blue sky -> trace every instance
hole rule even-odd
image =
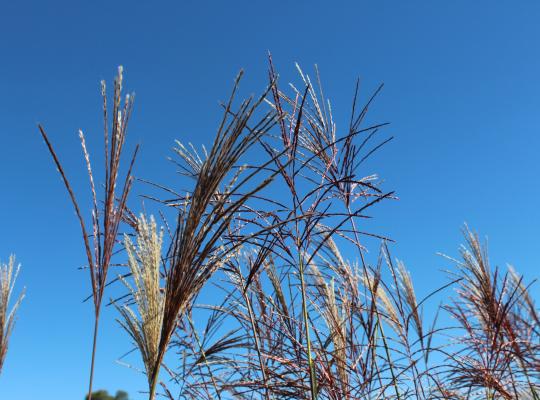
[[[219,115],[218,100],[225,98],[240,67],[246,69],[245,93],[258,91],[266,82],[266,52],[271,51],[283,82],[297,81],[294,64],[297,60],[307,71],[317,62],[339,123],[346,125],[355,78],[359,76],[364,100],[382,81],[386,85],[371,114],[372,120],[392,122],[387,132],[397,137],[371,163],[385,180],[385,187],[395,189],[400,199],[376,210],[373,228],[397,240],[393,254],[405,261],[423,294],[446,280],[440,270],[449,266],[435,252],[454,254],[461,240],[460,227],[465,221],[489,238],[492,262],[498,265],[513,264],[530,278],[538,278],[540,223],[539,149],[540,105],[540,2],[449,1],[372,1],[311,1],[288,2],[236,1],[179,2],[0,1],[0,260],[15,252],[23,266],[19,282],[28,288],[0,383],[0,398],[23,400],[47,398],[63,400],[83,399],[87,381],[92,315],[91,304],[81,302],[89,290],[88,274],[76,269],[85,262],[78,225],[61,182],[35,126],[44,123],[78,192],[87,186],[76,130],[83,128],[93,149],[101,137],[99,79],[111,80],[119,63],[125,67],[126,86],[138,95],[128,141],[143,145],[136,175],[152,179],[176,179],[173,168],[166,160],[175,139],[209,144]],[[135,392],[145,387],[144,377],[114,361],[130,348],[125,334],[116,326],[113,309],[104,312],[94,387],[129,390],[135,400],[145,398]]]

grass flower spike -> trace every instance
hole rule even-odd
[[[15,257],[11,256],[7,264],[0,264],[0,373],[1,373],[7,352],[9,339],[14,326],[16,313],[24,297],[24,289],[9,312],[9,306],[10,300],[19,271],[20,267],[19,266],[15,267]]]
[[[155,220],[152,216],[149,221],[142,215],[137,220],[137,246],[126,234],[125,239],[125,246],[128,256],[129,267],[134,283],[134,287],[121,277],[124,283],[131,293],[137,309],[138,315],[128,306],[117,307],[122,317],[119,321],[121,325],[130,335],[135,342],[142,356],[148,378],[149,388],[151,392],[155,389],[156,382],[151,379],[156,375],[154,369],[158,367],[157,361],[158,357],[158,348],[161,337],[161,329],[163,314],[164,297],[160,282],[161,251],[163,239],[163,232],[158,233]]]

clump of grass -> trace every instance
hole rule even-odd
[[[446,308],[459,324],[463,333],[457,340],[461,347],[451,358],[450,378],[454,387],[488,399],[510,399],[528,397],[532,399],[540,399],[539,381],[538,312],[521,277],[512,269],[504,274],[499,268],[490,266],[487,250],[487,246],[483,245],[477,235],[466,227],[463,232],[467,244],[460,249],[461,259],[458,263],[460,282],[457,291],[458,297]]]
[[[178,368],[166,368],[172,380],[180,383],[180,399],[220,398],[224,392],[235,398],[356,399],[503,399],[514,398],[537,399],[539,355],[538,311],[522,278],[513,271],[505,275],[489,266],[486,253],[474,235],[466,232],[468,247],[464,248],[458,270],[450,282],[423,297],[418,296],[412,276],[402,262],[391,260],[389,238],[365,230],[366,210],[381,201],[393,197],[393,192],[382,192],[377,175],[370,173],[359,175],[365,160],[391,139],[382,139],[373,143],[382,124],[361,127],[373,98],[359,111],[357,107],[358,86],[355,91],[350,124],[341,137],[321,87],[316,91],[310,78],[300,70],[305,87],[288,96],[275,85],[276,75],[271,65],[272,95],[271,107],[278,115],[278,132],[261,138],[260,142],[278,179],[272,183],[270,195],[262,191],[254,202],[242,208],[242,216],[234,216],[238,225],[256,229],[242,241],[242,251],[226,261],[221,279],[211,282],[225,293],[220,305],[201,305],[198,311],[213,311],[201,333],[197,332],[189,311],[189,327],[178,319],[175,346],[182,358]],[[424,305],[432,296],[452,286],[459,288],[454,303],[436,307],[431,322],[424,319]],[[381,241],[380,254],[374,263],[367,259],[367,239]],[[447,312],[456,318],[460,326],[441,325],[439,315]],[[199,174],[202,170],[198,155],[191,155],[185,161]],[[351,263],[342,255],[357,256]],[[247,236],[229,236],[238,240]],[[221,339],[208,339],[222,334]]]
[[[20,265],[16,265],[15,256],[11,256],[7,264],[0,264],[0,373],[1,373],[8,349],[9,340],[15,324],[15,319],[17,311],[25,295],[24,289],[15,302],[10,311],[9,306],[18,274],[20,269]]]
[[[350,371],[352,362],[357,369],[358,358],[363,356],[364,344],[351,337],[350,332],[357,328],[365,307],[355,286],[361,281],[356,275],[341,274],[328,268],[319,268],[320,277],[314,280],[324,247],[335,237],[345,237],[362,249],[358,236],[369,234],[364,231],[351,238],[351,221],[365,217],[362,212],[393,194],[381,192],[373,175],[357,176],[355,168],[368,158],[381,144],[368,148],[370,140],[381,125],[359,128],[366,108],[359,113],[354,106],[350,127],[340,137],[331,115],[331,106],[320,92],[315,91],[309,78],[300,71],[305,87],[289,96],[279,89],[276,83],[277,76],[271,64],[270,73],[273,100],[268,102],[278,115],[278,131],[263,138],[260,142],[277,177],[269,193],[262,192],[237,221],[245,226],[247,220],[260,231],[250,237],[244,253],[255,255],[233,260],[225,267],[232,287],[226,292],[227,299],[220,309],[224,315],[232,317],[241,337],[248,343],[242,350],[229,356],[224,354],[219,364],[213,363],[211,367],[221,390],[240,398],[258,397],[267,398],[352,398],[369,392]],[[202,386],[205,378],[201,376],[185,386],[196,391]],[[372,350],[379,347],[368,327]],[[326,329],[321,327],[321,316],[326,322]],[[357,147],[355,137],[362,141]],[[373,350],[374,360],[379,359]]]
[[[131,184],[131,163],[119,196],[115,191],[132,96],[121,107],[122,71],[115,82],[112,133],[108,134],[106,97],[103,88],[105,127],[105,191],[103,210],[99,209],[90,160],[82,132],[80,136],[89,176],[93,202],[92,231],[90,236],[71,187],[43,128],[39,127],[64,181],[80,222],[90,269],[95,310],[95,325],[90,382],[91,390],[100,307],[121,219],[135,228],[137,240],[124,236],[130,276],[121,277],[129,292],[127,304],[118,307],[121,326],[128,332],[141,354],[148,383],[149,399],[156,399],[158,383],[167,399],[263,398],[267,400],[285,398],[320,400],[385,399],[539,399],[540,353],[539,313],[524,279],[512,269],[504,274],[489,265],[486,249],[469,229],[453,281],[420,299],[406,266],[390,257],[389,238],[366,229],[367,211],[383,200],[394,198],[393,191],[383,191],[377,174],[366,170],[366,161],[392,138],[378,138],[385,123],[365,125],[366,115],[382,84],[360,109],[358,105],[359,85],[355,87],[350,120],[343,130],[333,119],[331,102],[325,97],[317,69],[315,82],[298,67],[303,89],[286,93],[279,88],[273,65],[270,59],[270,85],[259,98],[249,98],[234,108],[241,73],[228,100],[211,149],[201,153],[177,141],[180,173],[194,181],[193,189],[184,194],[163,185],[156,185],[174,198],[159,201],[175,214],[175,224],[169,230],[168,251],[163,252],[163,235],[153,218],[137,217],[125,207]],[[426,326],[423,305],[432,295],[450,286],[457,287],[455,300],[437,309],[430,327]],[[195,303],[205,285],[225,294],[217,306]],[[458,322],[458,327],[438,326],[438,313],[446,312]],[[376,260],[367,259],[368,240],[382,243]],[[177,351],[179,366],[165,366],[165,356],[172,347]],[[245,155],[257,145],[261,146],[252,165],[241,164]],[[159,377],[164,372],[179,389],[177,397]],[[7,318],[8,334],[12,329],[14,310]],[[271,111],[260,113],[260,104],[268,103]],[[203,320],[202,332],[196,327]]]

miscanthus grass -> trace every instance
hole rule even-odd
[[[135,340],[144,360],[150,390],[149,399],[154,398],[160,370],[171,340],[179,323],[186,318],[193,302],[203,287],[240,247],[244,241],[233,225],[236,216],[245,209],[247,202],[272,182],[275,173],[268,174],[264,167],[245,169],[239,161],[250,148],[264,137],[276,122],[275,113],[270,111],[259,113],[259,108],[269,92],[269,88],[259,96],[245,99],[236,107],[235,100],[242,74],[240,73],[234,83],[232,94],[223,106],[224,110],[212,147],[201,156],[180,143],[175,150],[180,159],[179,165],[183,174],[194,182],[193,190],[172,200],[161,201],[177,214],[168,249],[164,257],[164,282],[163,293],[159,289],[158,246],[162,243],[152,234],[153,227],[147,228],[143,219],[138,222],[139,254],[140,262],[136,263],[134,247],[127,238],[126,247],[128,251],[130,269],[135,281],[135,287],[132,291],[133,298],[139,309],[140,320],[126,308],[121,309],[125,327]],[[153,315],[154,311],[159,312],[159,316]]]
[[[125,236],[124,242],[128,258],[129,271],[132,277],[133,284],[129,283],[125,278],[120,278],[128,289],[136,309],[136,313],[129,305],[116,306],[122,317],[119,321],[121,325],[129,334],[139,350],[143,360],[147,377],[151,400],[154,396],[157,380],[152,378],[158,375],[155,369],[159,369],[158,356],[158,350],[161,337],[164,303],[164,291],[161,282],[161,255],[163,239],[163,231],[158,231],[153,216],[149,220],[142,214],[136,221],[137,240],[135,244],[129,236]]]
[[[84,135],[80,135],[92,193],[92,228],[87,230],[75,197],[44,130],[40,129],[74,204],[81,226],[91,274],[96,322],[91,372],[93,368],[99,313],[113,251],[123,241],[129,273],[120,278],[129,292],[123,305],[116,299],[120,325],[126,330],[140,354],[147,380],[149,399],[271,399],[339,400],[368,399],[416,400],[539,399],[540,369],[540,318],[529,283],[512,268],[506,272],[489,264],[487,249],[477,235],[465,228],[465,242],[447,283],[421,297],[405,264],[391,257],[391,238],[370,229],[371,210],[396,197],[377,174],[374,155],[393,138],[385,133],[387,124],[368,122],[367,115],[383,86],[379,86],[361,107],[358,81],[353,92],[350,119],[336,121],[330,100],[325,96],[318,68],[313,79],[297,65],[300,82],[285,89],[278,85],[278,75],[270,58],[267,89],[260,95],[236,102],[241,74],[236,79],[211,147],[198,151],[177,141],[175,162],[180,174],[191,186],[172,187],[168,184],[151,183],[165,195],[145,197],[154,201],[168,233],[165,237],[153,217],[137,216],[125,206],[132,182],[130,163],[122,189],[115,191],[120,159],[133,97],[121,104],[121,72],[115,83],[112,134],[105,128],[105,198],[99,203]],[[455,293],[427,315],[425,305],[437,294],[447,296]],[[122,219],[134,229],[134,235],[118,239]],[[104,96],[105,121],[108,107]]]
[[[82,212],[74,191],[65,171],[43,126],[38,124],[40,133],[55,164],[70,198],[80,225],[90,278],[94,311],[94,325],[88,389],[88,399],[92,400],[92,389],[102,300],[108,283],[108,273],[118,242],[119,227],[126,216],[127,202],[133,181],[132,170],[138,150],[138,145],[134,151],[131,160],[127,165],[127,170],[123,179],[120,175],[124,145],[127,134],[128,123],[132,113],[134,101],[134,94],[129,94],[123,97],[123,67],[119,66],[115,80],[112,100],[112,115],[110,115],[105,81],[101,82],[102,111],[104,127],[103,142],[104,165],[103,172],[104,182],[103,186],[96,185],[93,167],[83,131],[79,129],[79,136],[90,188],[92,207],[90,215],[90,226]],[[103,195],[98,201],[98,193]],[[102,187],[102,191],[97,190]]]
[[[2,368],[7,354],[10,336],[14,327],[16,314],[25,294],[24,289],[10,309],[10,302],[14,289],[17,277],[21,266],[16,264],[15,256],[10,256],[9,260],[7,264],[3,263],[0,264],[0,373],[2,372]]]
[[[538,312],[530,292],[530,285],[512,269],[507,274],[489,265],[486,251],[475,234],[465,231],[466,244],[461,250],[461,257],[447,283],[421,296],[411,272],[391,255],[391,239],[380,233],[368,231],[369,211],[379,202],[395,198],[392,191],[383,190],[381,180],[367,168],[366,160],[392,138],[378,137],[385,124],[365,124],[366,116],[380,87],[362,108],[357,106],[358,84],[355,90],[349,125],[339,131],[330,103],[324,96],[318,72],[314,81],[299,69],[304,86],[287,94],[277,86],[277,75],[270,64],[272,97],[266,101],[278,116],[277,130],[260,138],[259,145],[272,163],[266,168],[278,175],[267,191],[258,192],[256,200],[241,208],[241,215],[232,215],[236,224],[253,233],[242,239],[242,250],[226,261],[218,278],[205,280],[214,296],[222,293],[220,300],[202,299],[185,313],[190,319],[179,318],[172,343],[179,357],[167,359],[169,382],[162,386],[167,399],[393,399],[397,400],[468,399],[537,399],[540,359]],[[424,308],[437,295],[448,296],[453,288],[455,292],[453,299]],[[368,258],[367,249],[374,241],[380,252]],[[186,162],[198,166],[197,156],[187,158]]]

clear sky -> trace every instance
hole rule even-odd
[[[341,127],[346,125],[355,78],[361,78],[363,99],[383,81],[386,85],[370,116],[375,120],[392,122],[387,132],[397,138],[376,156],[372,164],[385,180],[385,188],[394,188],[401,199],[376,210],[374,228],[398,241],[393,254],[406,262],[422,294],[446,280],[440,270],[449,266],[435,252],[454,254],[461,240],[459,228],[466,221],[489,239],[493,264],[511,263],[530,278],[539,278],[540,196],[538,154],[540,147],[540,3],[536,1],[273,1],[46,1],[0,1],[0,260],[15,252],[23,266],[19,282],[28,288],[0,383],[0,399],[21,400],[41,399],[82,400],[86,386],[90,352],[92,308],[81,300],[90,292],[87,273],[76,269],[85,262],[79,229],[66,194],[35,125],[43,122],[82,198],[87,185],[76,129],[84,129],[94,150],[101,137],[99,79],[112,79],[118,64],[124,65],[126,85],[138,94],[128,140],[130,146],[141,142],[142,151],[135,174],[149,179],[174,179],[174,169],[166,160],[175,139],[209,144],[219,115],[218,100],[225,99],[237,70],[246,69],[245,92],[256,92],[266,84],[266,53],[271,50],[283,82],[297,80],[293,62],[298,61],[307,71],[317,62]],[[115,311],[105,310],[96,370],[95,388],[127,389],[134,399],[144,399],[135,390],[145,388],[142,375],[114,362],[131,346],[114,321]]]

